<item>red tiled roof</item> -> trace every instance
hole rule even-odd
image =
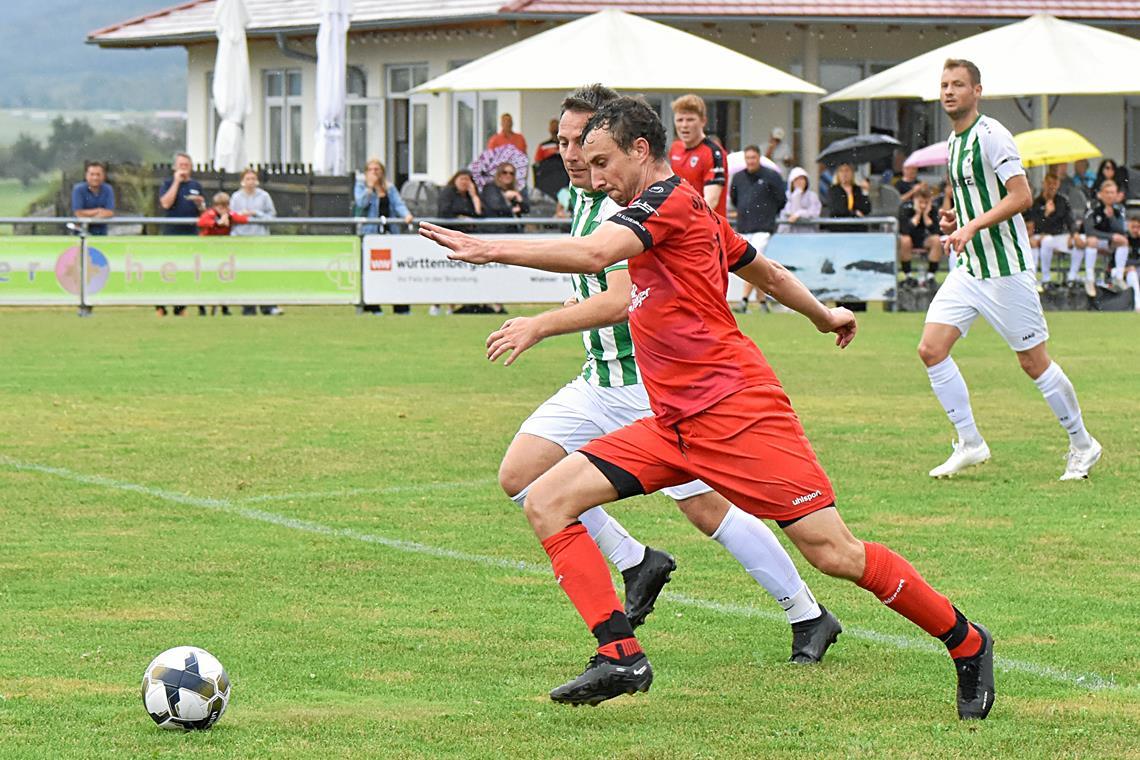
[[[654,16],[730,16],[826,18],[939,18],[949,21],[965,18],[1023,18],[1039,12],[1069,19],[1140,19],[1140,0],[1040,0],[1033,2],[1022,0],[924,0],[801,0],[797,3],[781,0],[626,0],[619,7],[630,13]],[[583,15],[619,5],[599,0],[518,0],[504,8],[504,12],[526,14],[560,14]]]

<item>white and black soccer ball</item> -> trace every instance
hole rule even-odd
[[[229,677],[222,665],[213,655],[200,648],[189,646],[182,646],[169,649],[155,657],[145,670],[142,682],[142,699],[147,712],[158,726],[165,729],[198,730],[208,729],[220,719],[228,704],[231,686]]]

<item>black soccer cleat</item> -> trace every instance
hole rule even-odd
[[[813,619],[792,624],[793,639],[791,656],[789,662],[801,664],[809,664],[821,662],[828,648],[836,642],[838,636],[843,630],[839,620],[830,612],[820,604],[821,615]]]
[[[993,667],[993,638],[983,626],[971,623],[983,639],[982,648],[975,656],[954,659],[958,682],[957,695],[957,704],[958,712],[960,720],[985,720],[995,701],[995,687]]]
[[[623,665],[601,654],[595,654],[590,660],[585,670],[581,675],[567,683],[552,690],[549,695],[553,701],[576,706],[584,704],[592,706],[621,695],[648,691],[653,679],[652,668],[645,654],[640,654],[631,664]]]
[[[665,584],[669,582],[671,573],[676,569],[675,560],[668,553],[647,547],[643,559],[638,565],[622,572],[625,591],[625,613],[632,627],[636,628],[644,623],[647,616],[653,611],[655,603]]]

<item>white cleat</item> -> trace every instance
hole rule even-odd
[[[1091,439],[1091,446],[1083,451],[1072,447],[1066,456],[1067,463],[1065,471],[1059,480],[1064,481],[1087,479],[1091,469],[1100,459],[1103,451],[1102,447],[1096,439]]]
[[[989,460],[991,456],[988,446],[983,439],[974,445],[969,445],[959,440],[955,442],[953,452],[943,464],[933,469],[929,473],[930,477],[937,478],[948,478],[969,467],[981,464]]]

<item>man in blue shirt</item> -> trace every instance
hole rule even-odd
[[[159,203],[166,216],[172,218],[197,218],[207,206],[201,185],[191,178],[192,160],[188,154],[180,152],[174,156],[174,170],[172,176],[164,181],[159,190]],[[165,225],[162,232],[166,235],[197,235],[196,223],[187,225]],[[186,306],[174,306],[173,311],[176,316],[183,314]],[[156,306],[156,313],[160,316],[166,316],[165,306]],[[205,308],[199,305],[199,315],[205,315]]]
[[[85,180],[74,185],[71,196],[71,205],[72,213],[75,217],[104,219],[114,216],[115,198],[112,187],[106,183],[106,169],[104,163],[97,161],[89,161],[85,167]],[[91,235],[107,235],[107,225],[88,225],[87,232]],[[85,317],[92,315],[92,307],[81,304],[77,315]]]
[[[167,217],[197,218],[203,211],[206,205],[202,187],[197,181],[191,178],[192,166],[191,157],[185,153],[177,153],[174,159],[174,170],[171,177],[163,181],[159,191],[159,202]],[[163,234],[197,235],[196,225],[190,225],[168,225],[164,227]]]
[[[101,162],[91,161],[85,165],[85,180],[74,185],[71,196],[71,208],[74,216],[84,218],[108,218],[114,215],[115,199],[113,188],[105,183],[106,177],[105,165]],[[107,235],[107,225],[89,225],[88,232],[92,235]]]

